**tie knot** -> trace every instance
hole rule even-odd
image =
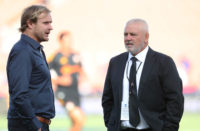
[[[137,58],[136,57],[132,57],[131,59],[133,62],[137,61]]]

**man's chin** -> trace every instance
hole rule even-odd
[[[134,49],[132,48],[126,47],[127,51],[130,52],[134,52]]]
[[[134,55],[138,53],[137,52],[136,50],[127,48],[127,51]]]
[[[49,40],[49,38],[47,37],[43,39],[44,42]]]

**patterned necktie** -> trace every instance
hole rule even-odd
[[[137,92],[136,83],[136,64],[137,58],[133,57],[131,58],[132,62],[132,65],[130,70],[129,81],[129,120],[131,124],[135,127],[137,127],[138,123],[139,125],[140,120],[138,106],[139,103],[138,102]]]

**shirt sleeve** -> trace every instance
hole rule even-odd
[[[42,124],[40,122],[36,117],[30,101],[29,94],[29,82],[31,78],[31,74],[32,70],[33,67],[31,58],[30,53],[28,50],[24,49],[23,50],[13,51],[11,51],[8,61],[7,70],[8,79],[9,87],[10,98],[12,103],[16,109],[17,115],[25,121],[21,122],[26,126],[33,129],[34,130],[41,128]]]

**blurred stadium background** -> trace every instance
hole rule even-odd
[[[101,98],[105,76],[109,59],[113,56],[125,51],[123,40],[123,31],[125,22],[132,18],[142,18],[148,21],[150,32],[150,46],[154,49],[170,55],[174,59],[179,71],[179,73],[183,81],[185,101],[185,111],[180,126],[180,131],[199,131],[200,129],[200,71],[200,61],[198,60],[200,57],[200,41],[199,37],[200,31],[200,0],[135,0],[0,0],[0,131],[7,131],[7,119],[6,119],[8,104],[8,90],[6,74],[6,63],[9,51],[15,42],[19,39],[20,35],[18,31],[21,14],[24,8],[32,4],[43,4],[47,6],[52,10],[53,26],[54,29],[50,35],[50,40],[43,44],[47,57],[49,57],[54,50],[58,47],[56,39],[59,32],[63,30],[67,30],[71,31],[73,36],[74,48],[79,51],[82,57],[83,67],[89,79],[80,85],[81,100],[82,102],[81,106],[87,116],[87,119],[83,131],[106,131],[103,120],[101,104]],[[65,112],[56,100],[56,112],[57,114],[50,127],[52,131],[65,131],[69,129],[70,123],[69,119],[65,114]]]

